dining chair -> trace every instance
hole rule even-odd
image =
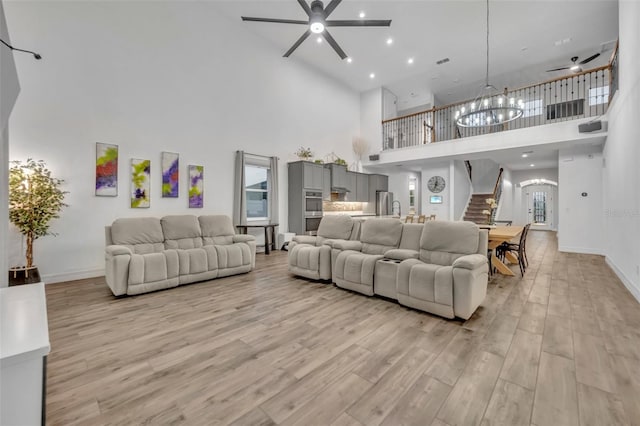
[[[426,215],[419,215],[417,221],[417,223],[425,223],[426,219]]]
[[[531,225],[529,222],[524,228],[520,236],[520,239],[518,243],[507,242],[503,243],[496,248],[496,255],[500,257],[503,261],[505,257],[507,252],[512,252],[517,254],[518,259],[518,263],[521,271],[521,275],[524,276],[525,271],[528,266],[528,260],[526,256],[526,240],[528,232]]]
[[[407,215],[405,219],[405,223],[413,223],[414,216],[412,215]]]
[[[429,218],[429,220],[436,220],[436,216],[435,214],[431,214]]]

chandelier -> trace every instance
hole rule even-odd
[[[516,102],[516,98],[508,96],[507,90],[503,93],[499,93],[497,88],[489,83],[489,0],[486,0],[486,72],[485,85],[475,99],[469,103],[463,104],[455,113],[456,124],[461,127],[469,127],[474,128],[500,125],[515,120],[523,115],[523,102],[521,98]]]

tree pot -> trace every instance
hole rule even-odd
[[[28,268],[24,267],[20,267],[16,268],[9,268],[9,286],[14,286],[28,284],[37,283],[41,281],[39,272],[37,267],[32,267]]]

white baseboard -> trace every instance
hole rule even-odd
[[[62,273],[51,274],[41,275],[41,281],[47,284],[69,281],[98,277],[105,275],[105,271],[103,267],[98,269],[92,269],[71,271]]]
[[[559,246],[558,251],[562,252],[575,253],[582,254],[603,255],[602,251],[599,249],[586,248],[582,247],[577,247]]]
[[[606,264],[609,266],[618,277],[624,285],[634,297],[640,303],[640,289],[630,280],[628,278],[617,266],[611,259],[610,257],[606,256],[605,259]]]

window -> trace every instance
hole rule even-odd
[[[245,173],[246,211],[248,220],[269,220],[269,193],[268,182],[269,168],[264,166],[259,165],[245,164]]]
[[[536,99],[538,100],[533,100],[524,102],[523,107],[523,118],[535,116],[542,115],[543,107],[543,103],[541,99]]]
[[[599,87],[589,89],[589,105],[592,106],[608,103],[609,95],[609,86],[605,86]]]
[[[417,180],[415,177],[411,177],[410,179],[409,177],[409,211],[415,211],[415,198],[416,184]]]

